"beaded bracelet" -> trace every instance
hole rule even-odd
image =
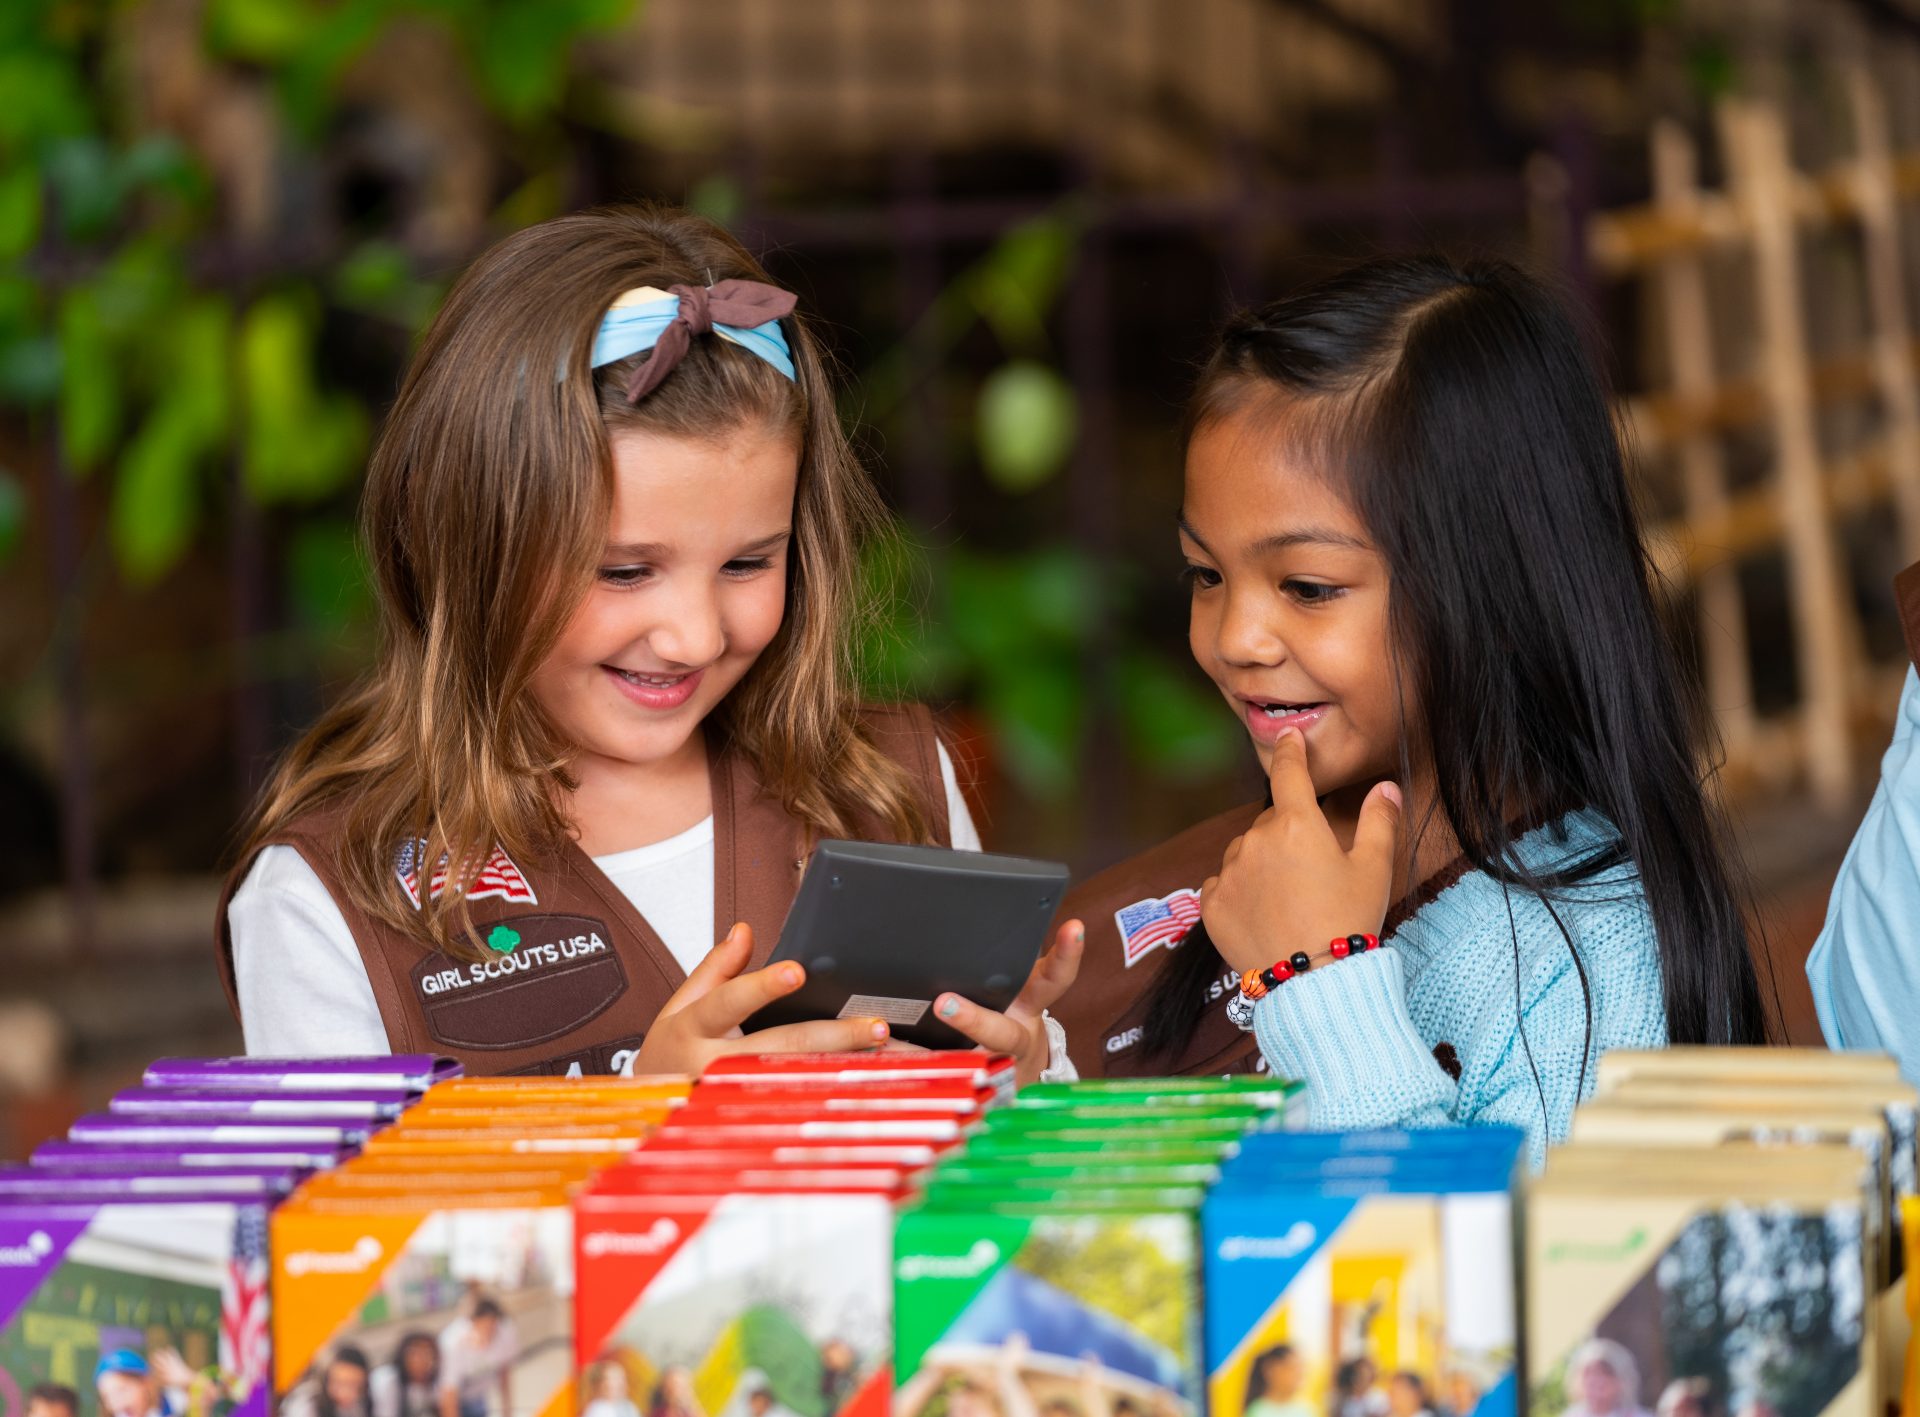
[[[1228,1018],[1243,1030],[1251,1030],[1253,1005],[1279,985],[1309,971],[1313,962],[1307,952],[1301,951],[1263,970],[1248,970],[1241,975],[1239,994],[1228,1003]],[[1332,939],[1328,951],[1336,961],[1377,949],[1382,946],[1377,936],[1367,933]]]

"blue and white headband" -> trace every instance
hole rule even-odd
[[[793,312],[798,298],[792,293],[762,282],[734,279],[703,287],[675,284],[664,291],[650,286],[628,290],[615,300],[600,324],[592,350],[591,367],[597,368],[650,349],[653,355],[638,368],[626,391],[629,402],[636,402],[663,382],[684,357],[695,335],[711,332],[759,356],[792,380],[797,375],[780,319]]]

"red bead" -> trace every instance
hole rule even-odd
[[[1286,961],[1282,960],[1273,965],[1271,971],[1276,981],[1284,982],[1294,977],[1295,969]]]
[[[1365,936],[1367,950],[1371,951],[1380,948],[1380,939],[1374,934],[1368,932]]]
[[[1330,952],[1335,959],[1345,959],[1351,954],[1351,947],[1345,938],[1336,938],[1330,942]]]

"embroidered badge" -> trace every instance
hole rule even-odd
[[[1114,916],[1122,944],[1125,967],[1130,968],[1156,948],[1176,948],[1200,919],[1201,909],[1199,891],[1183,887],[1163,898],[1147,899],[1122,908]]]
[[[410,976],[429,1039],[448,1048],[492,1050],[532,1048],[564,1039],[617,1005],[632,987],[606,921],[587,915],[514,914],[481,927],[485,949],[481,958],[455,961],[436,951],[422,953]],[[613,1049],[576,1052],[584,1038],[546,1058],[537,1072],[564,1071],[549,1065],[558,1057],[581,1060],[587,1072],[606,1072],[613,1068]]]
[[[537,897],[524,875],[503,849],[497,845],[465,894],[469,901],[500,899],[523,904],[538,904]],[[421,838],[401,843],[395,854],[394,869],[399,884],[416,909],[421,907],[420,871],[427,845]],[[447,887],[447,856],[443,853],[428,882],[428,898],[437,899]]]

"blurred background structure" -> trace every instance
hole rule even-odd
[[[211,915],[235,824],[277,751],[370,657],[372,615],[352,528],[361,463],[414,339],[462,264],[506,231],[585,204],[645,196],[688,204],[726,222],[824,322],[848,381],[845,410],[911,537],[869,572],[902,609],[868,656],[874,681],[940,701],[977,766],[988,844],[1098,867],[1258,790],[1238,727],[1187,658],[1174,543],[1182,395],[1220,317],[1363,255],[1417,247],[1513,254],[1560,278],[1605,342],[1677,619],[1709,682],[1790,1033],[1816,1039],[1800,971],[1834,869],[1870,789],[1906,662],[1888,582],[1919,550],[1920,0],[122,0],[18,0],[0,9],[0,920],[0,1155],[16,1151],[156,1053],[238,1047],[211,965]]]

